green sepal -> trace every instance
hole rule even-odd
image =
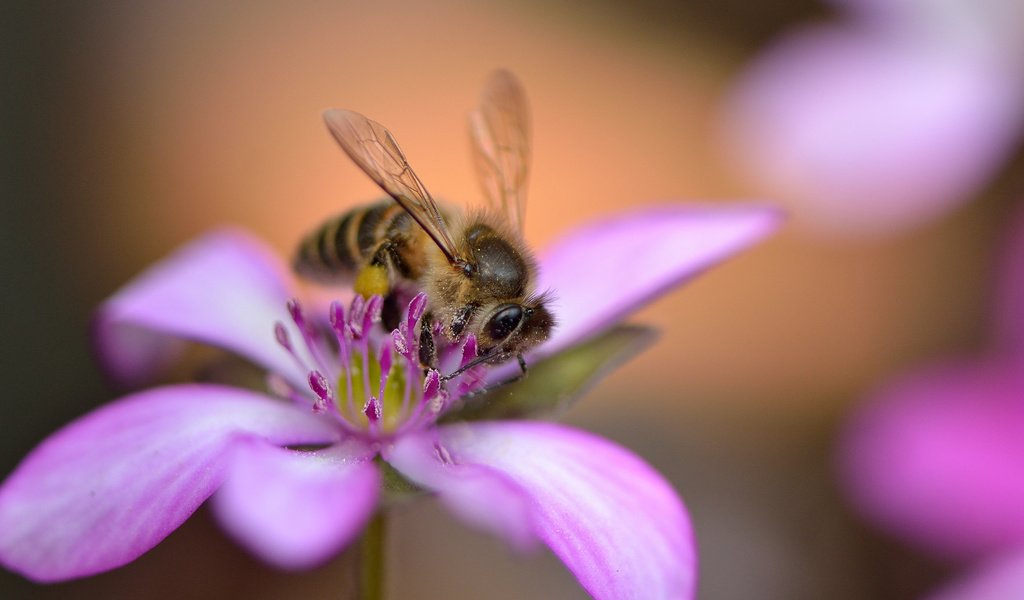
[[[555,418],[573,405],[575,401],[607,374],[651,345],[657,337],[657,332],[652,328],[634,325],[619,325],[605,333],[564,350],[535,364],[530,365],[526,376],[511,383],[500,385],[468,399],[442,416],[440,423],[448,423],[464,421],[529,418]]]
[[[381,486],[383,499],[386,504],[392,504],[425,494],[426,490],[414,484],[378,455],[374,461],[381,475]]]

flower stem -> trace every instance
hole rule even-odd
[[[385,556],[386,516],[382,508],[372,517],[360,540],[358,576],[359,596],[360,600],[384,600]]]

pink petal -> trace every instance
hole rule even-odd
[[[987,561],[948,587],[929,597],[929,600],[1010,600],[1024,598],[1024,546],[1012,554]]]
[[[933,368],[890,385],[856,413],[840,442],[840,467],[851,501],[866,515],[889,530],[940,555],[952,557],[971,556],[1024,544],[1024,370],[1013,364],[951,364]]]
[[[59,430],[34,449],[0,487],[0,564],[40,581],[54,581],[93,574],[125,564],[153,547],[185,520],[220,485],[230,446],[243,435],[256,436],[278,444],[328,443],[336,438],[336,430],[328,421],[293,406],[242,390],[218,386],[187,385],[162,388],[128,396],[93,412]]]
[[[665,480],[635,455],[608,441],[580,431],[548,423],[507,421],[446,426],[438,431],[437,442],[454,464],[426,467],[418,461],[407,461],[407,453],[424,457],[424,439],[400,442],[388,460],[412,480],[437,490],[443,499],[449,493],[448,482],[465,469],[480,469],[499,474],[517,487],[527,500],[528,520],[517,514],[509,526],[528,527],[558,555],[590,594],[599,599],[668,599],[693,598],[696,580],[696,555],[690,522],[681,500]],[[472,504],[467,497],[462,503],[473,510],[472,518],[483,514],[492,519],[501,519],[504,504],[490,505],[495,497],[485,492]],[[421,445],[418,451],[402,447],[409,443]],[[434,476],[437,470],[450,472],[447,477]]]
[[[554,335],[541,349],[541,354],[549,354],[602,331],[663,293],[766,237],[779,226],[780,214],[770,207],[758,205],[728,205],[716,206],[683,205],[655,208],[625,215],[572,232],[542,254],[539,290],[552,289],[555,295],[553,310],[558,322]]]
[[[498,535],[520,550],[531,549],[537,542],[536,529],[530,509],[530,499],[522,489],[503,474],[486,466],[475,464],[450,464],[445,450],[437,442],[438,438],[432,431],[418,435],[406,436],[385,452],[384,457],[394,467],[416,484],[440,492],[440,498],[453,512],[472,525]]]
[[[258,556],[282,568],[296,569],[313,567],[327,560],[351,541],[372,515],[379,495],[380,477],[372,458],[375,453],[363,444],[355,441],[317,451],[293,451],[253,440],[236,448],[225,482],[212,500],[217,514],[227,530]]]
[[[182,338],[227,348],[304,386],[305,374],[299,371],[290,356],[275,342],[274,325],[277,320],[288,325],[294,340],[302,339],[292,325],[285,305],[290,296],[285,268],[276,257],[259,242],[238,231],[216,231],[193,241],[150,268],[107,300],[100,309],[95,324],[95,338],[101,362],[117,381],[134,386],[144,383],[174,355],[175,338]]]
[[[808,27],[788,35],[762,55],[740,79],[726,112],[728,141],[737,158],[755,180],[772,195],[793,204],[796,215],[829,232],[864,234],[901,230],[942,215],[970,199],[1009,157],[1022,126],[1022,80],[1017,70],[965,50],[960,52],[925,35],[879,28],[837,25]]]

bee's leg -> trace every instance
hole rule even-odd
[[[433,320],[425,316],[421,321],[421,326],[419,340],[419,360],[422,367],[426,369],[437,369],[437,354],[431,324]]]
[[[517,354],[516,357],[518,363],[521,370],[521,374],[515,379],[518,379],[527,376],[527,367],[526,362],[522,354]]]
[[[354,283],[354,291],[365,298],[377,295],[387,298],[391,289],[391,273],[393,269],[393,258],[395,251],[395,244],[389,240],[385,240],[378,245],[367,264],[361,268]]]
[[[469,304],[460,309],[449,325],[450,338],[454,339],[459,339],[478,307],[476,304]]]
[[[382,324],[384,327],[385,331],[392,331],[399,327],[404,312],[400,300],[400,294],[396,290],[392,290],[388,295],[384,296],[383,301],[381,317]]]

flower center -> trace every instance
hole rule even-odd
[[[382,361],[371,358],[365,352],[354,351],[349,363],[337,380],[335,386],[338,393],[335,403],[337,410],[349,420],[360,425],[364,428],[369,428],[372,420],[377,420],[384,431],[393,431],[400,422],[400,416],[409,402],[412,389],[407,384],[405,370],[398,364],[383,365]]]
[[[425,368],[419,364],[419,328],[433,326],[423,321],[427,297],[421,293],[412,299],[397,329],[389,333],[379,326],[383,301],[379,295],[366,300],[358,295],[347,310],[339,303],[332,303],[327,323],[316,324],[309,321],[296,300],[288,302],[289,313],[302,338],[302,344],[293,344],[291,335],[283,323],[275,323],[275,335],[279,344],[289,353],[307,375],[307,388],[296,387],[277,377],[275,386],[280,394],[336,419],[340,427],[350,434],[378,441],[433,424],[454,399],[460,397],[479,390],[485,382],[482,373],[487,367],[475,367],[446,382],[435,367]],[[475,338],[470,335],[462,344],[442,344],[438,347],[441,364],[458,366],[467,364],[476,354]]]

